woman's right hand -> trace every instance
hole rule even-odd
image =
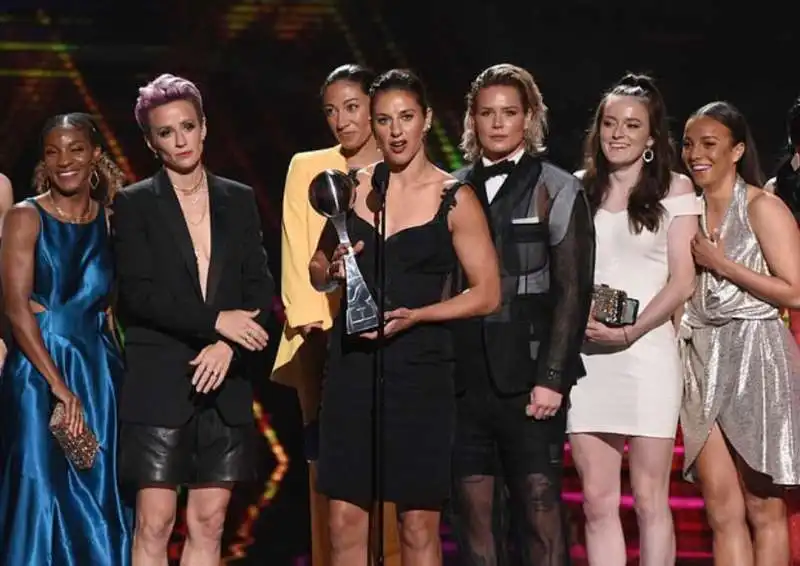
[[[334,250],[329,264],[328,273],[328,279],[335,281],[344,282],[346,279],[345,263],[344,258],[350,251],[350,247],[345,244],[339,244]],[[359,254],[364,248],[364,241],[358,241],[352,248],[352,253],[355,255]]]
[[[71,436],[78,436],[84,431],[84,418],[83,409],[80,401],[69,389],[63,381],[60,381],[52,387],[52,392],[55,397],[65,405],[65,414],[68,431]]]

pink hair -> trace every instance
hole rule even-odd
[[[149,128],[148,119],[148,113],[152,109],[177,100],[185,100],[191,102],[196,109],[201,122],[205,120],[201,93],[195,84],[184,78],[169,74],[162,74],[144,87],[140,88],[134,111],[136,120],[141,130],[147,132]]]

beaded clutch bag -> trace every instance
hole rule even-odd
[[[50,419],[49,428],[68,458],[79,469],[84,470],[92,468],[99,449],[99,444],[94,434],[89,429],[84,428],[82,433],[77,436],[70,435],[66,422],[66,412],[64,404],[59,402],[55,406]]]
[[[616,327],[630,325],[635,323],[638,315],[639,301],[631,298],[623,291],[612,288],[606,285],[595,285],[593,293],[593,314],[595,319],[609,326]]]

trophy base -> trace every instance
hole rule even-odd
[[[372,331],[378,329],[378,320],[377,315],[366,318],[361,318],[357,320],[351,320],[348,316],[346,323],[346,330],[348,335],[359,334]]]

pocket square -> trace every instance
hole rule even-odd
[[[534,216],[532,217],[516,218],[512,219],[512,224],[535,224],[540,222],[539,217]]]

